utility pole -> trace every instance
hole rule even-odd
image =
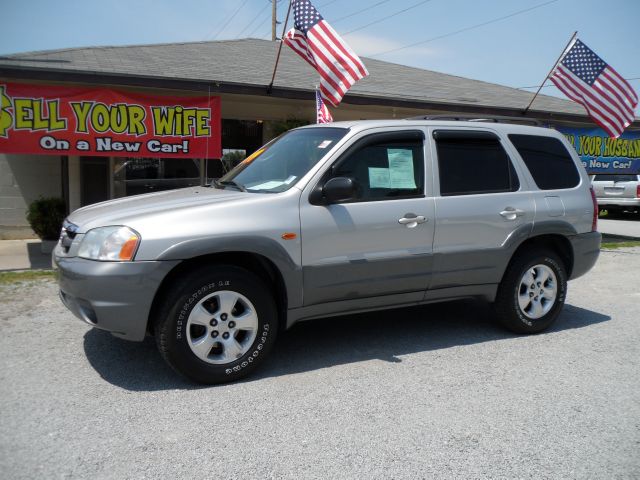
[[[272,6],[272,41],[276,41],[277,37],[276,31],[277,25],[277,0],[271,0]]]

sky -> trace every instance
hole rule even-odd
[[[636,91],[640,93],[640,36],[638,32],[640,0],[445,0],[311,0],[321,14],[361,56],[519,88],[536,86],[541,83],[576,29],[579,38],[630,82]],[[77,47],[185,42],[242,38],[271,38],[271,0],[57,0],[0,0],[0,54]],[[278,19],[283,22],[289,0],[278,0]],[[564,97],[554,86],[543,87],[542,93]]]

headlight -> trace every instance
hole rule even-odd
[[[140,241],[140,236],[130,228],[122,226],[111,226],[92,229],[86,233],[79,247],[78,256],[87,259],[106,261],[129,261],[133,259]]]

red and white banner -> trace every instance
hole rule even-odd
[[[221,102],[219,97],[183,97],[141,94],[103,88],[55,86],[0,82],[0,153],[54,154],[61,155],[176,158],[221,158]]]

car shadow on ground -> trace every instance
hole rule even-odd
[[[52,269],[51,260],[51,254],[43,253],[41,249],[41,242],[30,242],[26,244],[27,253],[27,257],[29,264],[29,269]]]
[[[401,363],[400,356],[412,353],[514,338],[518,336],[505,330],[493,320],[493,314],[489,305],[473,301],[454,302],[328,318],[300,323],[287,332],[282,332],[273,351],[260,369],[242,382],[250,382],[265,378],[315,370],[343,364],[377,359],[393,363]],[[148,338],[142,343],[130,342],[116,338],[103,331],[92,329],[84,335],[84,350],[91,365],[108,382],[130,391],[149,391],[173,389],[215,388],[194,384],[175,373],[163,360],[157,350],[153,338]],[[586,327],[610,320],[610,316],[566,304],[555,326],[543,334]]]
[[[614,211],[608,212],[604,215],[600,214],[599,217],[600,220],[608,220],[606,219],[615,220],[620,220],[633,222],[636,221],[640,221],[640,213],[636,212],[628,211]]]

